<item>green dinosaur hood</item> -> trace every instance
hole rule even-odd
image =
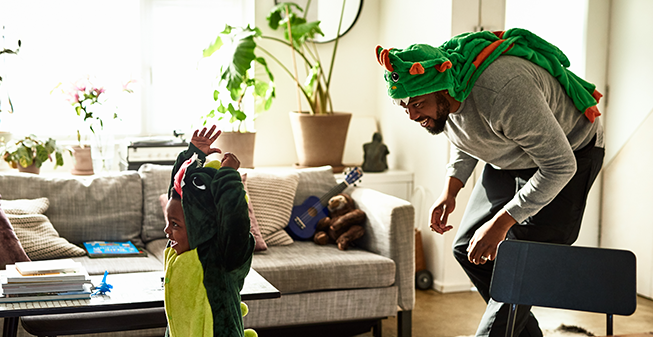
[[[439,47],[422,44],[414,44],[405,49],[385,49],[379,45],[375,49],[377,60],[386,70],[384,76],[389,96],[394,99],[403,99],[445,90],[456,100],[461,102],[468,97],[477,79],[488,66],[501,55],[511,55],[524,58],[545,69],[560,82],[578,109],[586,115],[592,123],[600,114],[596,106],[602,95],[595,89],[595,85],[585,81],[567,69],[570,65],[569,60],[560,49],[527,30],[515,28],[505,31],[495,32],[485,31],[462,34],[454,37]]]

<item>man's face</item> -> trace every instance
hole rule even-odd
[[[166,235],[171,241],[171,247],[175,250],[178,255],[190,250],[187,234],[182,205],[180,199],[171,198],[168,202],[166,208],[166,220],[167,222],[164,231],[167,235]]]
[[[451,106],[449,102],[442,92],[436,92],[427,94],[410,98],[408,105],[402,102],[401,105],[405,110],[411,120],[416,121],[430,133],[434,135],[438,134],[444,131],[445,126],[448,116],[451,111]]]

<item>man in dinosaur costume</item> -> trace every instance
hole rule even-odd
[[[220,134],[213,125],[212,129],[195,130],[187,151],[180,153],[173,169],[166,214],[166,235],[170,240],[165,250],[165,309],[168,320],[168,335],[173,336],[252,336],[244,332],[241,308],[240,292],[250,268],[255,242],[250,232],[250,223],[246,196],[238,169],[240,163],[234,154],[226,153],[222,161],[222,167],[218,164],[204,166],[205,157],[220,150],[210,147]]]
[[[432,134],[444,133],[452,145],[444,189],[430,210],[430,223],[433,231],[442,234],[453,228],[447,222],[448,215],[454,210],[456,197],[480,160],[486,163],[480,179],[475,185],[453,244],[454,255],[488,305],[477,332],[477,336],[504,336],[506,327],[508,306],[490,299],[489,287],[498,244],[505,238],[566,244],[571,244],[577,239],[588,193],[602,165],[604,153],[603,132],[596,105],[601,96],[592,84],[583,80],[568,70],[569,61],[562,51],[529,31],[521,29],[511,29],[504,32],[478,32],[459,35],[437,47],[421,44],[412,45],[405,49],[375,48],[377,60],[384,68],[388,94],[415,121]],[[529,307],[519,308],[516,321],[516,336],[543,336]]]

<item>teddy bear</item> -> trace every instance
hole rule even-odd
[[[357,239],[363,236],[365,232],[364,226],[366,219],[366,215],[361,209],[356,209],[353,199],[348,194],[340,193],[329,199],[328,206],[329,215],[318,222],[316,226],[316,232],[313,237],[315,244],[324,245],[335,242],[340,250],[345,250]]]

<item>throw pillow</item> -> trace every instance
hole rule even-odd
[[[13,264],[16,262],[30,261],[14,231],[12,226],[7,217],[4,211],[0,207],[0,270],[5,269],[7,264]]]
[[[251,225],[250,230],[255,239],[255,251],[262,251],[267,249],[267,246],[261,234],[258,223],[257,219],[256,219],[251,201],[248,204],[248,211],[250,219]],[[159,199],[165,216],[165,209],[168,201],[167,194],[162,194]],[[242,173],[241,175],[245,191],[249,197],[249,194],[246,181],[247,177],[247,173]]]
[[[292,239],[284,229],[287,225],[289,221],[299,177],[297,173],[293,171],[282,171],[270,170],[268,171],[257,169],[255,170],[242,170],[248,174],[247,181],[248,194],[260,229],[261,234],[267,246],[284,245],[288,245],[293,243]]]
[[[76,257],[87,255],[85,250],[69,242],[65,238],[61,238],[47,217],[43,213],[49,208],[49,202],[47,198],[11,200],[3,200],[2,205],[6,212],[7,217],[13,228],[22,246],[30,259],[35,260]]]
[[[250,193],[248,192],[247,181],[247,173],[241,173],[241,177],[243,182],[244,188],[249,200],[248,205],[248,209],[250,220],[250,225],[251,229],[250,230],[254,237],[256,242],[255,247],[255,251],[262,251],[267,249],[267,245],[261,234],[257,219],[256,218],[251,200]]]
[[[338,184],[334,176],[333,171],[331,166],[320,166],[322,167],[296,169],[299,176],[299,181],[294,200],[294,206],[301,205],[309,196],[316,196],[320,198],[329,192]]]

